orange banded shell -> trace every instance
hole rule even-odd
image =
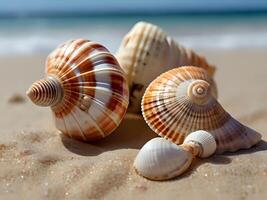
[[[216,153],[222,153],[226,151],[235,151],[241,149],[249,148],[257,143],[261,140],[261,135],[255,131],[243,125],[228,114],[218,102],[215,97],[215,84],[211,77],[203,69],[189,66],[176,68],[162,74],[151,83],[144,94],[142,101],[142,112],[145,119],[150,128],[159,135],[177,144],[181,144],[189,133],[199,130],[205,130],[211,133],[215,138],[217,145]]]
[[[94,141],[109,135],[120,123],[126,111],[128,104],[128,87],[124,73],[114,56],[103,46],[97,43],[83,39],[67,41],[54,50],[47,58],[45,71],[46,73],[46,78],[36,82],[28,89],[27,94],[34,103],[40,106],[51,106],[52,111],[55,119],[56,127],[65,134],[74,138],[86,141]]]
[[[141,100],[147,86],[158,76],[162,73],[174,68],[177,66],[190,65],[200,67],[208,71],[209,75],[213,75],[215,71],[215,67],[207,62],[206,58],[196,53],[190,49],[182,46],[169,36],[158,26],[145,22],[139,22],[126,34],[116,54],[116,57],[125,72],[129,84],[130,100],[128,111],[134,113],[141,113]]]

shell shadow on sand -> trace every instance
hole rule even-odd
[[[266,151],[267,149],[267,142],[263,140],[262,139],[259,143],[252,147],[248,149],[243,149],[236,152],[228,152],[221,154],[216,154],[208,158],[205,159],[195,158],[188,170],[183,174],[176,178],[169,180],[172,181],[180,180],[187,177],[188,177],[194,173],[197,169],[200,166],[205,163],[209,163],[217,165],[224,165],[229,164],[232,162],[232,158],[231,157],[233,156],[245,154],[249,154],[261,151]]]
[[[205,159],[195,158],[192,163],[188,170],[183,174],[178,177],[171,180],[170,181],[180,180],[187,177],[191,176],[197,169],[200,166],[205,163],[210,163],[218,165],[225,165],[231,163],[231,158],[228,157],[223,155],[215,155],[213,156]]]
[[[125,118],[119,127],[114,133],[107,137],[99,141],[92,143],[86,143],[78,141],[61,134],[61,139],[64,145],[67,149],[73,153],[84,156],[93,156],[98,155],[107,151],[110,151],[118,149],[141,149],[144,144],[151,139],[157,136],[148,127],[141,116],[137,115],[127,114]],[[191,175],[196,171],[198,167],[205,163],[209,163],[217,165],[225,165],[231,163],[232,159],[231,157],[237,155],[254,153],[259,151],[263,151],[267,150],[267,142],[262,140],[256,145],[249,149],[245,149],[234,152],[226,153],[222,154],[218,154],[206,159],[202,159],[196,158],[193,162],[189,169],[183,174],[177,178],[170,180],[179,180],[187,177]]]
[[[251,148],[247,149],[243,149],[235,152],[228,152],[224,153],[224,155],[231,156],[246,154],[249,154],[261,151],[266,151],[267,149],[267,142],[263,140],[260,141],[260,142]]]
[[[141,115],[127,114],[118,129],[113,133],[109,136],[99,141],[92,143],[86,143],[78,141],[61,134],[61,139],[64,145],[67,149],[73,153],[84,156],[93,156],[98,155],[107,151],[119,149],[141,149],[144,144],[151,139],[157,136],[153,131],[151,131],[143,119]],[[203,159],[196,158],[186,172],[178,177],[169,181],[176,181],[190,176],[197,171],[198,167],[203,164],[208,163],[216,165],[226,165],[232,163],[232,156],[243,154],[249,154],[254,153],[259,151],[263,151],[267,150],[267,141],[261,140],[258,144],[249,149],[243,149],[236,152],[227,152],[223,154],[217,154],[209,158]]]
[[[139,149],[149,140],[157,136],[155,133],[152,132],[146,124],[141,115],[127,114],[126,115],[119,127],[110,135],[96,142],[91,143],[87,143],[83,142],[73,139],[61,134],[61,139],[65,147],[70,151],[76,154],[87,156],[94,156],[102,153],[108,151],[119,149]]]

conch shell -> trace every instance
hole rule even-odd
[[[127,109],[129,95],[127,82],[123,71],[114,56],[103,46],[97,43],[83,39],[77,39],[68,41],[62,44],[49,55],[46,62],[46,78],[36,82],[28,89],[27,94],[34,104],[41,106],[50,106],[54,116],[56,127],[65,134],[74,138],[85,141],[94,141],[109,135],[120,123]]]
[[[144,22],[138,22],[129,32],[124,38],[116,54],[118,61],[126,74],[130,90],[130,100],[128,112],[137,113],[141,112],[140,103],[145,90],[152,80],[153,80],[162,73],[178,66],[188,65],[197,66],[207,70],[209,75],[213,75],[215,70],[214,66],[207,63],[206,59],[202,56],[198,55],[191,50],[180,45],[164,33],[162,29],[152,24]]]
[[[205,131],[200,130],[192,133],[188,135],[183,144],[179,146],[163,138],[158,137],[151,140],[146,143],[139,152],[134,162],[134,167],[137,173],[142,176],[149,179],[154,180],[165,180],[173,178],[180,175],[188,169],[191,164],[194,157],[197,156],[202,158],[211,156],[215,152],[216,148],[216,142],[213,136],[209,133]]]
[[[214,82],[204,69],[189,66],[176,68],[162,74],[153,81],[146,90],[142,100],[142,114],[150,128],[159,135],[177,144],[181,144],[189,133],[198,130],[204,130],[210,132],[215,138],[217,145],[216,153],[222,153],[226,151],[234,152],[240,149],[245,149],[249,148],[257,143],[261,140],[261,135],[255,131],[243,125],[226,112],[218,102],[215,97],[215,89]]]

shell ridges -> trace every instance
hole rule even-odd
[[[195,144],[200,146],[201,151],[200,152],[199,151],[197,156],[204,158],[211,156],[216,150],[216,143],[215,139],[211,134],[206,131],[200,130],[199,130],[189,134],[185,139],[183,143],[183,144],[187,144],[191,142],[195,143]]]
[[[207,62],[203,56],[197,54],[193,51],[180,45],[170,37],[159,27],[150,23],[144,22],[138,22],[133,27],[125,36],[116,54],[116,57],[126,74],[127,80],[129,84],[130,92],[130,102],[128,111],[131,112],[140,114],[140,103],[145,90],[152,80],[162,73],[173,68],[178,66],[189,65],[196,66],[207,70],[209,75],[213,75],[215,71],[215,67]]]
[[[141,108],[144,119],[152,130],[162,137],[168,139],[177,144],[182,144],[187,135],[192,132],[199,130],[205,130],[212,134],[216,140],[217,146],[216,153],[222,153],[226,151],[235,151],[240,149],[249,148],[257,143],[261,140],[261,135],[255,131],[243,125],[226,112],[216,99],[217,92],[215,83],[205,70],[190,66],[183,66],[171,70],[162,74],[151,83],[146,90],[142,100],[142,104]],[[202,98],[196,100],[194,95],[191,96],[187,89],[195,83],[205,83],[208,87],[207,89],[203,88],[198,92],[205,94],[206,95],[200,95]],[[206,89],[208,91],[203,93]]]
[[[40,87],[47,89],[39,90],[38,96],[47,106],[51,106],[57,128],[68,136],[85,141],[94,141],[109,135],[120,123],[128,107],[129,97],[128,87],[125,75],[115,57],[102,45],[85,39],[78,39],[74,40],[70,40],[60,45],[47,57],[45,70],[47,79],[46,77]],[[49,77],[54,77],[58,82],[62,96],[58,102],[52,106],[54,96],[58,96],[52,84],[49,87],[45,85]],[[32,91],[29,95],[33,96]]]
[[[139,152],[134,162],[134,167],[137,173],[149,179],[154,180],[164,180],[173,178],[183,173],[190,165],[192,163],[193,155],[189,152],[185,150],[180,146],[178,146],[163,138],[157,137],[147,142],[142,148]]]

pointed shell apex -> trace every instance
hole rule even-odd
[[[208,132],[203,130],[199,130],[191,133],[185,138],[184,143],[185,144],[187,144],[191,142],[195,143],[200,145],[202,150],[198,156],[202,158],[205,158],[211,156],[216,150],[216,142],[213,136]]]
[[[207,103],[211,96],[210,91],[211,93],[210,85],[207,81],[203,80],[193,80],[188,86],[188,91],[187,89],[188,96],[191,100],[193,102],[199,105],[203,105]]]

